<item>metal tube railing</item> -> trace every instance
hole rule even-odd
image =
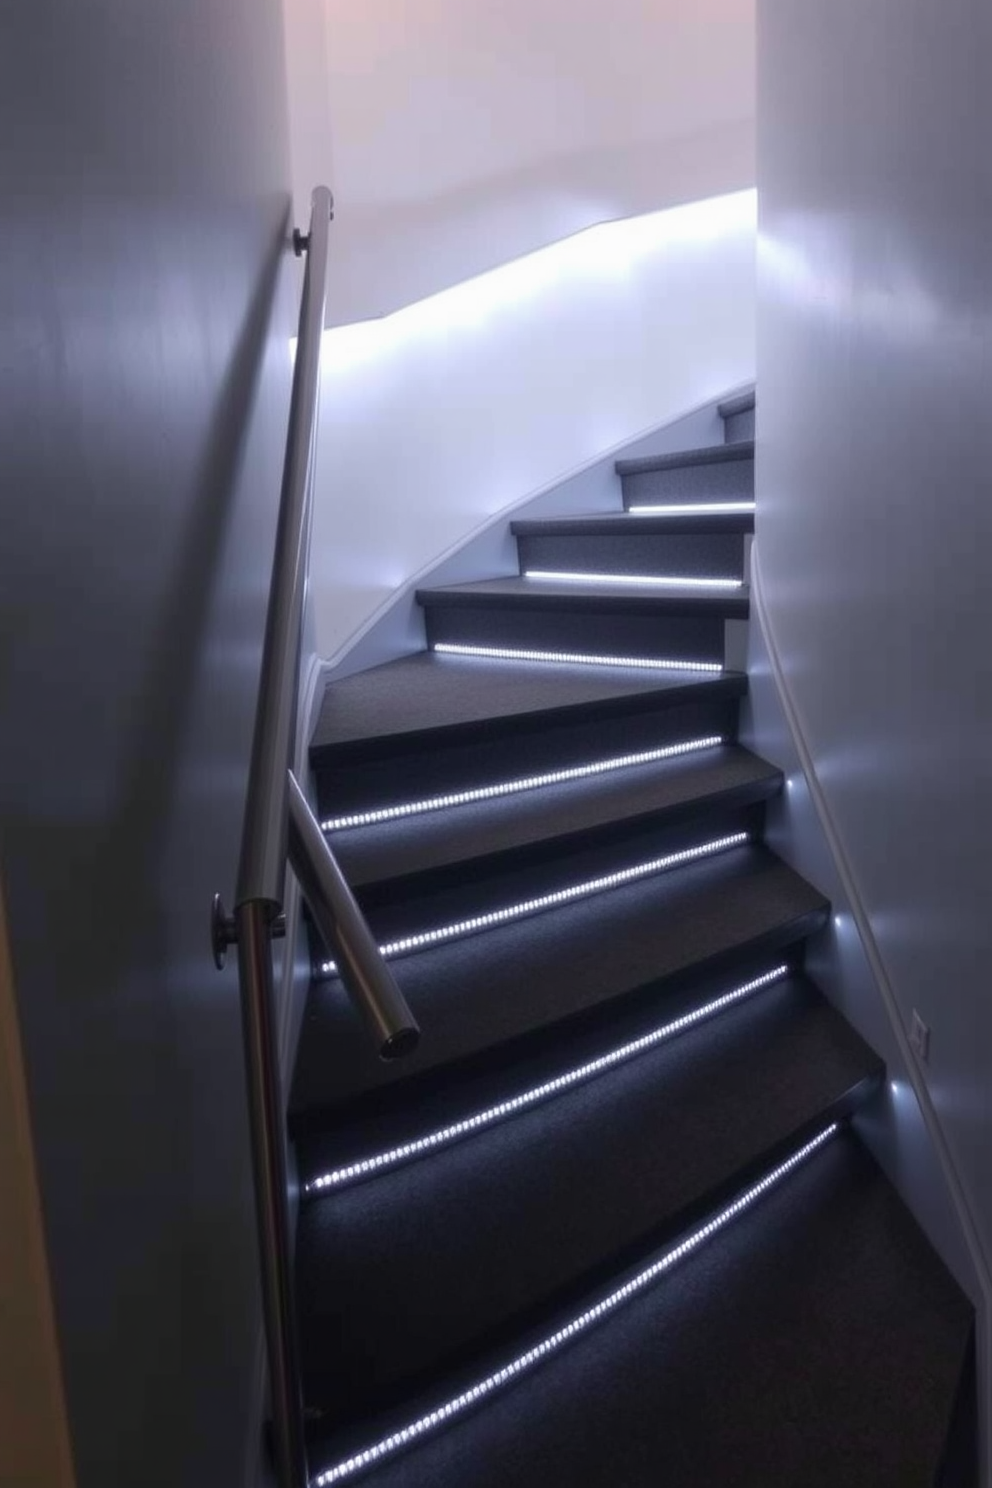
[[[303,1401],[293,1297],[291,1238],[287,1200],[288,1190],[285,1142],[285,1109],[283,1101],[273,983],[270,917],[262,901],[239,906],[236,915],[242,1015],[264,1326],[267,1346],[273,1450],[279,1488],[307,1488],[308,1479],[303,1419]]]
[[[415,1047],[420,1033],[290,769],[294,757],[303,608],[311,532],[321,344],[326,307],[328,241],[333,199],[325,186],[314,190],[309,236],[293,235],[297,252],[307,251],[282,484],[249,775],[234,915],[228,918],[218,895],[213,903],[212,936],[215,964],[223,966],[227,947],[237,942],[263,1308],[268,1354],[275,1463],[280,1488],[308,1488],[303,1407],[293,1294],[283,1098],[274,996],[271,940],[283,927],[281,912],[288,855],[314,918],[337,957],[342,980],[371,1029],[381,1057],[395,1058]]]
[[[338,973],[350,990],[375,1039],[381,1059],[396,1059],[414,1050],[421,1033],[394,979],[382,957],[341,870],[292,772],[289,776],[289,860],[314,919],[329,949],[334,952]]]
[[[286,862],[287,826],[287,769],[292,759],[297,708],[301,625],[312,514],[312,494],[319,393],[321,345],[326,310],[329,232],[332,209],[331,192],[324,186],[314,191],[289,415],[286,452],[272,572],[236,894],[236,906],[253,900],[281,905]]]

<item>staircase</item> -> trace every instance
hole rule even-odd
[[[968,1415],[972,1311],[848,1122],[883,1084],[884,1066],[803,973],[804,947],[830,914],[826,899],[762,844],[764,807],[782,788],[781,772],[734,742],[746,676],[724,669],[726,622],[746,619],[745,550],[753,522],[753,396],[723,406],[724,445],[619,465],[618,510],[600,516],[514,523],[522,576],[421,592],[429,650],[329,685],[311,750],[322,813],[345,871],[424,1031],[411,1059],[379,1063],[319,944],[289,1114],[300,1174],[297,1285],[313,1485],[366,1481],[373,1488],[513,1488],[744,1485],[755,1488],[910,1488],[972,1482]]]

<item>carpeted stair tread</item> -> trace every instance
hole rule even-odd
[[[574,583],[532,580],[521,577],[509,577],[418,590],[416,598],[426,608],[502,608],[532,611],[577,611],[636,616],[648,615],[715,616],[746,619],[749,609],[749,594],[746,586],[730,590],[711,590],[688,587],[662,587],[646,589],[617,583]]]
[[[843,1133],[660,1281],[547,1361],[423,1442],[354,1480],[374,1488],[540,1488],[567,1484],[571,1488],[693,1488],[712,1483],[741,1488],[934,1488],[956,1384],[970,1343],[971,1309],[893,1190],[852,1134]],[[315,1471],[449,1397],[448,1385],[335,1443],[313,1433],[310,1460]],[[513,1351],[502,1350],[482,1366],[496,1369]]]
[[[648,513],[642,515],[632,512],[539,519],[517,519],[510,524],[514,535],[520,537],[545,537],[570,536],[595,538],[637,535],[663,537],[684,534],[741,534],[753,532],[754,512],[708,512],[704,499],[698,501],[701,510],[670,516]]]
[[[607,1008],[614,1000],[677,976],[714,974],[741,954],[785,945],[821,926],[828,910],[825,898],[765,848],[753,845],[474,935],[395,959],[392,968],[422,1026],[422,1042],[411,1056],[393,1065],[380,1062],[339,981],[313,984],[309,992],[290,1109],[296,1122],[451,1063],[483,1055],[512,1040],[536,1033],[569,1018]]]
[[[582,1297],[603,1273],[612,1274],[686,1225],[686,1216],[742,1183],[757,1165],[763,1169],[878,1083],[883,1064],[808,982],[796,977],[775,985],[642,1057],[434,1155],[306,1204],[301,1211],[297,1265],[303,1309],[303,1347],[312,1398],[332,1405],[340,1420],[370,1411],[383,1394],[413,1386],[499,1338],[512,1338],[555,1307]]]
[[[436,927],[485,916],[508,907],[570,892],[575,887],[597,883],[593,899],[609,889],[608,880],[621,875],[614,887],[642,868],[654,878],[680,872],[696,857],[714,856],[729,849],[718,845],[738,835],[759,841],[763,825],[763,804],[702,798],[694,812],[674,819],[650,816],[635,817],[578,837],[553,837],[536,843],[525,853],[479,857],[471,865],[366,883],[355,892],[380,943],[394,942]],[[664,859],[666,867],[649,868]]]
[[[719,676],[615,667],[571,666],[493,661],[421,652],[335,682],[327,687],[312,742],[311,755],[317,763],[331,752],[351,749],[360,756],[391,739],[399,741],[458,730],[491,735],[498,727],[533,726],[540,722],[612,711],[619,714],[678,704],[694,698],[741,697],[746,689],[746,677],[736,672]]]
[[[773,950],[740,953],[731,969],[709,976],[678,977],[608,1007],[600,1015],[551,1026],[541,1037],[516,1042],[497,1059],[454,1066],[424,1082],[404,1085],[335,1113],[333,1121],[298,1134],[296,1146],[300,1183],[306,1185],[324,1172],[347,1165],[359,1154],[394,1148],[464,1118],[466,1113],[496,1105],[507,1098],[508,1082],[517,1090],[532,1089],[555,1079],[565,1069],[577,1069],[602,1056],[604,1049],[619,1048],[710,1004],[737,989],[775,973],[800,975],[805,949],[804,941],[798,938]]]
[[[312,755],[322,821],[487,786],[497,782],[536,776],[707,739],[731,743],[737,735],[737,699],[718,688],[715,692],[704,690],[687,693],[638,694],[616,705],[516,714],[420,734],[375,737],[339,746],[327,746]]]
[[[752,460],[754,455],[754,441],[741,441],[732,445],[716,445],[661,455],[648,456],[631,459],[618,459],[614,465],[619,476],[627,476],[682,469],[700,465],[713,465],[741,461]]]
[[[737,745],[727,745],[684,756],[554,785],[387,822],[332,832],[329,840],[350,883],[356,888],[387,879],[464,864],[489,855],[510,853],[555,839],[573,838],[640,818],[676,820],[701,809],[758,802],[779,791],[782,772]]]

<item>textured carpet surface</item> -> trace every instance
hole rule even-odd
[[[693,969],[702,975],[747,949],[772,948],[822,924],[828,907],[824,897],[762,847],[742,848],[660,878],[616,889],[598,900],[572,904],[442,946],[397,959],[392,968],[424,1032],[420,1047],[402,1063],[386,1064],[376,1058],[366,1033],[339,982],[315,983],[308,998],[291,1105],[295,1114],[323,1106],[330,1107],[475,1054]]]
[[[579,1485],[584,1488],[697,1488],[704,1483],[759,1488],[926,1488],[933,1483],[943,1448],[947,1397],[953,1395],[970,1334],[969,1309],[897,1197],[853,1138],[835,1139],[797,1174],[642,1296],[478,1410],[368,1476],[376,1488],[493,1488]],[[315,1467],[378,1435],[373,1423],[337,1444],[314,1441]],[[389,1427],[417,1416],[413,1407],[382,1421]]]
[[[751,532],[754,524],[753,513],[710,513],[702,508],[699,512],[673,516],[653,515],[639,515],[629,512],[544,519],[521,519],[511,523],[513,532],[520,537],[565,535],[593,537],[597,540],[596,555],[603,551],[600,543],[604,537],[615,536],[628,538],[636,534],[667,538],[679,534],[737,534]]]
[[[488,1336],[521,1332],[559,1294],[574,1289],[599,1268],[615,1269],[635,1249],[756,1160],[777,1152],[883,1066],[811,986],[793,978],[611,1072],[434,1155],[306,1205],[300,1217],[300,1261],[309,1283],[303,1296],[304,1348],[312,1394],[345,1415],[360,1410],[397,1385],[424,1378]],[[520,1087],[508,1063],[507,1094]]]
[[[695,466],[717,466],[722,464],[753,461],[754,453],[753,443],[741,443],[708,446],[697,449],[680,451],[664,455],[649,456],[632,459],[619,459],[616,463],[617,473],[621,476],[668,470],[679,470]]]
[[[672,821],[722,805],[745,804],[767,798],[781,787],[781,772],[745,750],[732,746],[587,778],[366,827],[337,831],[330,837],[336,854],[353,887],[396,876],[470,862],[486,855],[509,852],[647,818]]]
[[[720,678],[619,668],[561,667],[540,663],[492,663],[479,659],[442,656],[422,652],[347,678],[327,690],[312,745],[318,758],[322,747],[397,735],[439,731],[473,722],[492,727],[495,721],[530,714],[550,715],[560,710],[627,709],[650,706],[660,696],[671,702],[701,695],[741,696],[747,684],[740,675]]]

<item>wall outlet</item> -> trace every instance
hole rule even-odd
[[[929,1057],[930,1040],[931,1030],[917,1011],[913,1009],[909,1033],[909,1041],[921,1062],[926,1063]]]

